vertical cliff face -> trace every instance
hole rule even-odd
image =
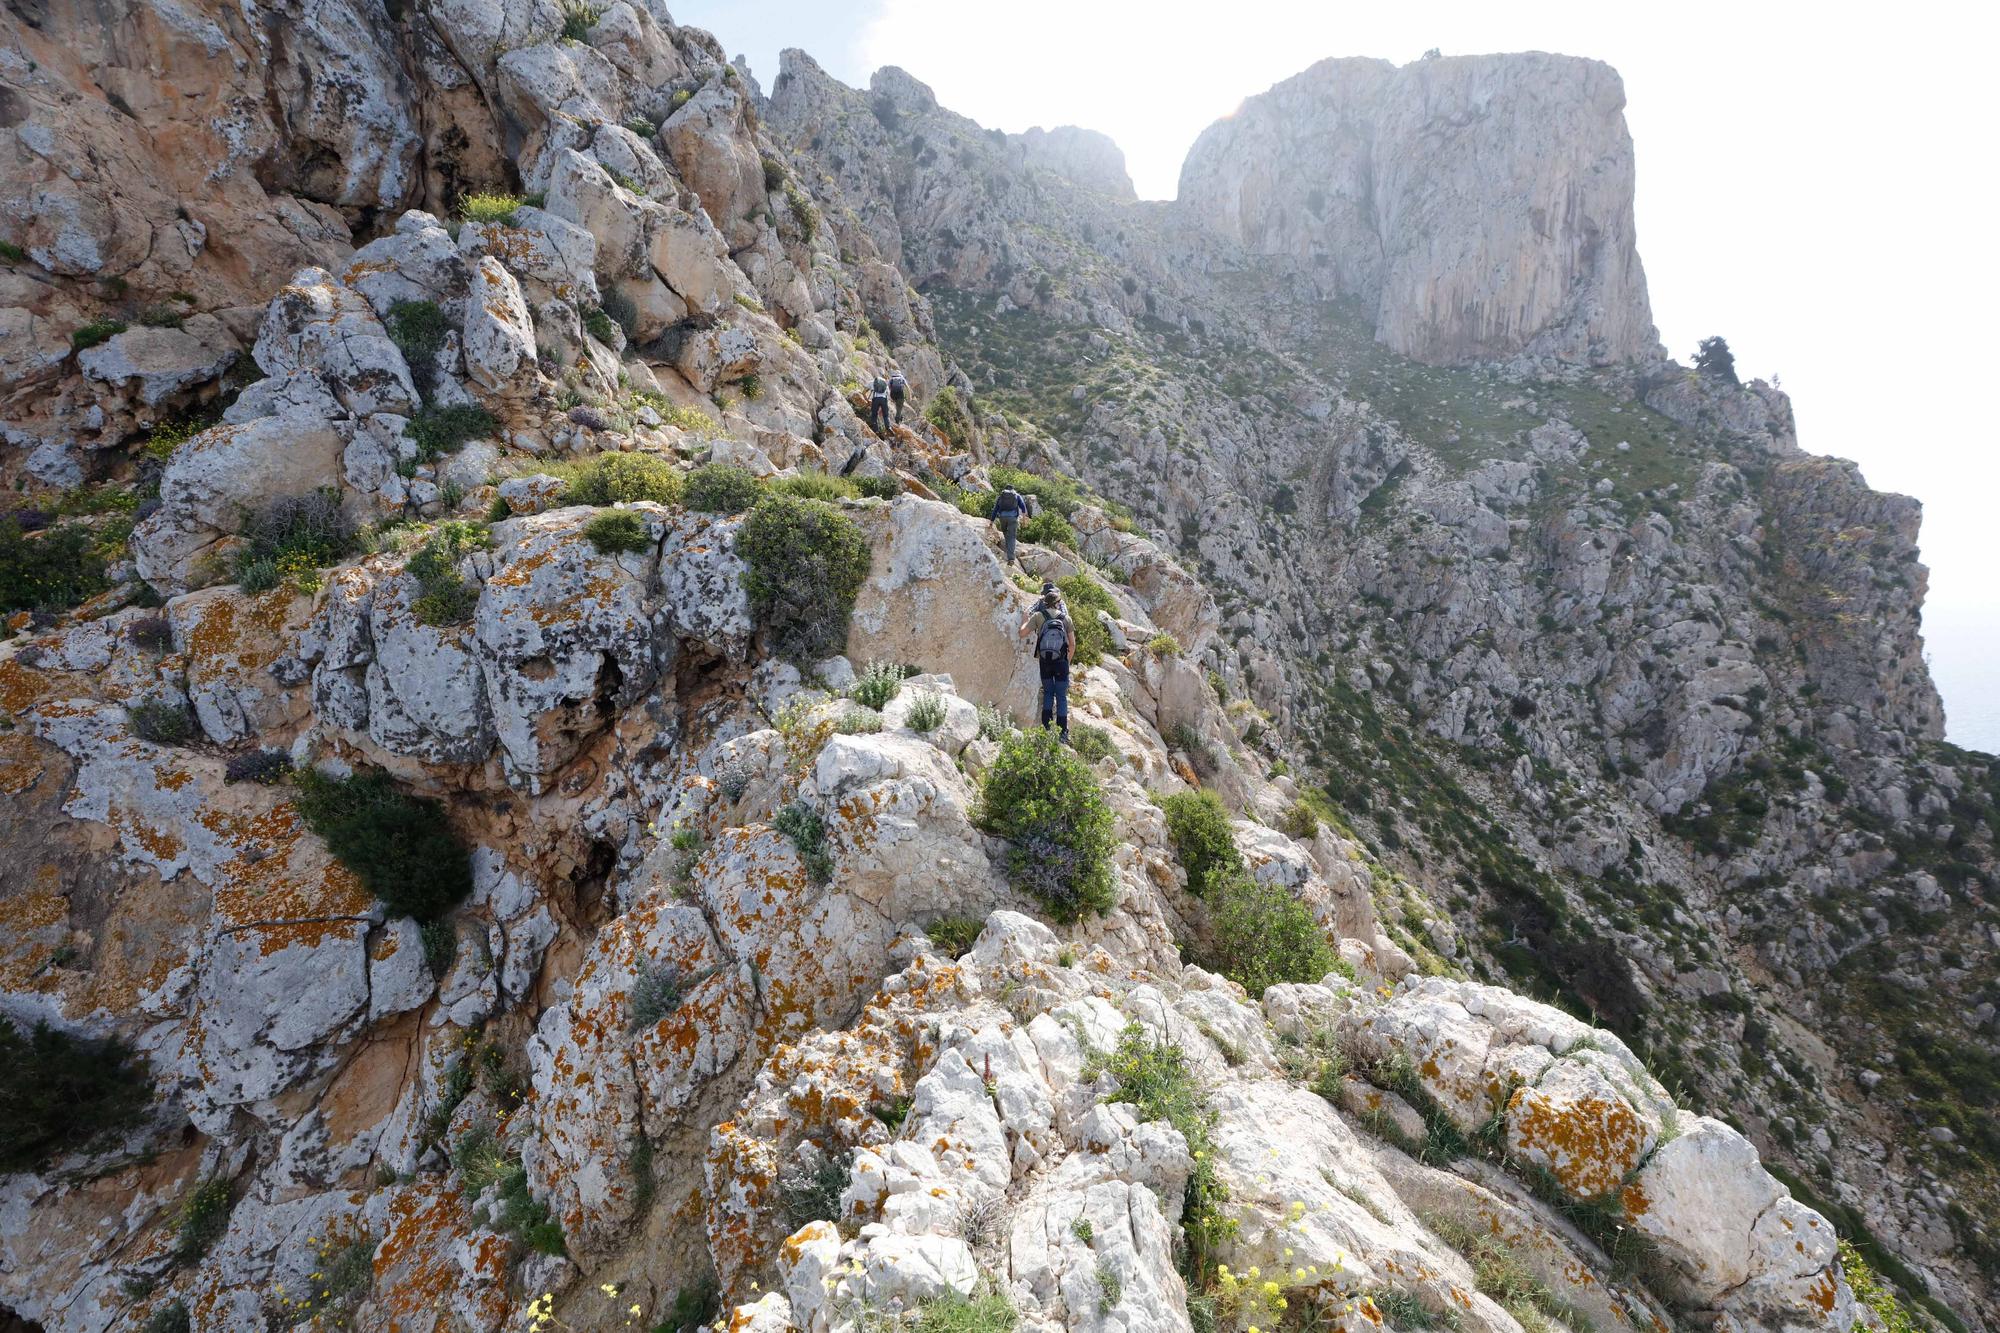
[[[1634,153],[1623,119],[1624,93],[1618,74],[1600,62],[1538,53],[1429,59],[1399,68],[1379,59],[1328,60],[1246,102],[1199,137],[1182,168],[1179,199],[1206,224],[1255,252],[1306,260],[1326,295],[1357,297],[1374,311],[1377,337],[1398,352],[1434,364],[1503,359],[1523,353],[1597,365],[1649,358],[1658,352],[1633,223]]]

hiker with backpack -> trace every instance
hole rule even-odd
[[[1045,730],[1053,719],[1059,727],[1062,743],[1069,744],[1068,700],[1071,662],[1075,651],[1075,634],[1059,592],[1051,581],[1044,580],[1041,597],[1022,622],[1019,631],[1020,637],[1027,638],[1033,625],[1033,644],[1041,679],[1040,724]]]
[[[890,382],[878,371],[871,384],[868,424],[877,434],[886,439],[890,432]]]
[[[904,409],[908,390],[908,383],[901,370],[892,370],[888,380],[889,393],[894,407],[894,420],[897,425],[902,425]]]
[[[1021,520],[1028,514],[1028,502],[1012,485],[1003,488],[996,497],[991,514],[991,520],[1003,533],[1005,552],[1005,562],[1010,565],[1016,563],[1016,548]]]

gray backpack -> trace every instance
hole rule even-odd
[[[1043,662],[1053,664],[1065,659],[1068,649],[1068,628],[1064,617],[1060,612],[1047,614],[1037,637],[1036,649],[1038,658]]]

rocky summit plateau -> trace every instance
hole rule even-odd
[[[768,88],[655,0],[10,0],[0,20],[0,1330],[801,1333],[1667,1333],[1989,1333],[2000,1328],[2000,916],[1994,902],[2000,761],[1950,746],[1922,652],[1918,505],[1801,446],[1784,393],[1738,377],[1719,344],[1684,366],[1659,346],[1632,223],[1635,158],[1613,69],[1544,53],[1324,62],[1249,100],[1192,145],[1174,203],[1138,201],[1117,146],[1089,129],[986,130],[893,67],[855,89],[792,50]],[[1040,673],[1020,630],[1050,580],[1075,630],[1068,745],[1036,725]],[[1014,566],[989,515],[1003,487],[1031,498]],[[873,381],[905,379],[908,408],[871,427]]]

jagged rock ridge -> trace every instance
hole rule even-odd
[[[414,11],[325,6],[309,30],[343,55],[427,72],[378,82],[382,126],[456,124],[514,203],[464,205],[442,175],[413,167],[372,204],[345,197],[358,165],[435,160],[449,138],[308,133],[326,91],[218,9],[134,10],[142,50],[214,28],[272,131],[270,161],[323,207],[324,240],[262,280],[197,247],[193,317],[134,326],[10,376],[10,473],[88,478],[26,542],[82,531],[116,548],[99,592],[62,615],[16,615],[0,652],[5,1014],[133,1039],[157,1098],[129,1132],[0,1179],[0,1305],[53,1329],[303,1323],[448,1330],[662,1321],[713,1276],[733,1327],[825,1333],[992,1286],[1034,1327],[1193,1328],[1209,1299],[1230,1327],[1277,1323],[1277,1299],[1351,1327],[1444,1320],[1505,1333],[1555,1317],[1602,1327],[1847,1328],[1864,1319],[1825,1218],[1788,1195],[1741,1132],[1682,1105],[1620,1035],[1465,973],[1497,971],[1447,882],[1399,873],[1306,804],[1315,642],[1351,578],[1434,634],[1410,555],[1448,565],[1590,473],[1590,433],[1541,422],[1526,460],[1490,459],[1480,503],[1391,421],[1270,351],[1316,316],[1230,287],[1252,258],[1175,212],[1122,201],[1099,149],[997,142],[892,70],[864,97],[792,58],[767,104],[706,37],[626,2],[591,12],[465,1]],[[1095,580],[1104,658],[1079,674],[1074,704],[1115,833],[1109,912],[1053,929],[979,812],[979,788],[1033,691],[1013,630],[1031,600],[981,521],[937,497],[985,487],[997,462],[1061,460],[1061,443],[984,405],[1006,387],[950,364],[932,309],[948,309],[968,359],[1029,319],[1055,348],[1086,326],[1079,366],[1142,373],[1189,433],[1129,429],[1146,406],[1098,400],[1066,427],[1093,485],[1131,495],[1151,533],[1084,493],[1026,561],[1033,574]],[[787,662],[749,588],[748,500],[695,502],[687,469],[708,462],[833,496],[867,556],[841,656]],[[305,821],[297,789],[242,776],[277,755],[330,772],[378,768],[440,807],[470,857],[466,900],[426,926],[378,901]],[[1884,751],[1931,724],[1906,630],[1851,622],[1869,587],[1838,517],[1868,498],[1837,468],[1783,511],[1803,592],[1847,579],[1815,643],[1830,662],[1872,633],[1880,650],[1807,712]],[[1256,996],[1179,956],[1217,946],[1221,909],[1194,894],[1157,799],[1215,792],[1246,882],[1299,909],[1339,966]],[[1691,676],[1745,669],[1722,635],[1692,629],[1641,692],[1679,758],[1646,779],[1678,810],[1754,754],[1726,705],[1670,702]],[[1577,772],[1564,693],[1508,674],[1521,645],[1496,634],[1484,656],[1423,644],[1409,658],[1466,693],[1411,723],[1482,743],[1512,696],[1534,701],[1534,756]],[[8,317],[22,327],[178,299],[141,263],[88,283],[9,231]],[[1621,468],[1599,506],[1544,529],[1579,624],[1618,606],[1600,549],[1637,483]],[[369,531],[364,548],[251,578],[265,504],[286,495]],[[889,363],[931,404],[947,384],[974,395],[975,421],[866,430],[850,388]],[[1688,417],[1728,414],[1795,472],[1783,399],[1668,379],[1643,391]],[[97,97],[149,61],[121,46],[115,60],[82,56],[10,131],[32,153],[64,102]],[[1247,508],[1257,450],[1297,460],[1320,552]],[[1203,378],[1250,348],[1298,377],[1275,400]],[[1134,1091],[1120,1060],[1169,1058],[1195,1099],[1161,1111]],[[922,668],[873,716],[834,694],[884,658]],[[1321,684],[1388,698],[1360,626]],[[1498,573],[1443,600],[1451,616],[1521,601],[1536,580]],[[1734,606],[1665,572],[1634,614]],[[577,502],[610,459],[661,489],[615,505]],[[1888,502],[1867,539],[1907,569],[1910,513]],[[1532,1277],[1528,1297],[1481,1276],[1486,1234]],[[1139,361],[1168,330],[1199,355],[1180,381]],[[1723,961],[1672,954],[1646,974],[1733,984]],[[1406,554],[1355,539],[1388,506]],[[141,722],[158,706],[194,719],[182,741]],[[1515,783],[1571,800],[1524,752]],[[1637,1279],[1617,1259],[1629,1231],[1655,1263]],[[1167,549],[1188,513],[1205,521],[1182,562]],[[1250,616],[1235,589],[1261,577],[1272,597]],[[794,1202],[836,1158],[846,1182]],[[1885,873],[1858,847],[1844,874]],[[1888,759],[1869,792],[1908,780]],[[61,23],[18,40],[59,46]]]

